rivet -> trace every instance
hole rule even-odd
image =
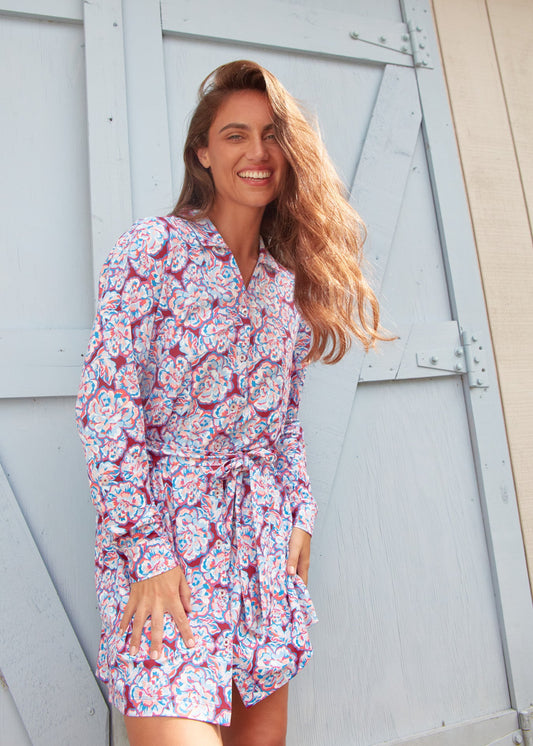
[[[358,39],[359,37],[359,33],[355,31],[351,31],[353,32],[350,32],[350,37],[353,39]]]
[[[421,63],[422,66],[427,66],[428,64],[427,60],[422,60]]]
[[[459,347],[455,349],[455,356],[458,357],[462,357],[463,355],[463,349]]]
[[[404,45],[402,46],[400,51],[404,53],[408,52],[408,47]]]
[[[94,716],[95,714],[95,708],[91,707],[90,709],[89,707],[88,713],[90,716]]]
[[[463,366],[462,363],[458,362],[454,367],[456,371],[461,371],[463,370]]]
[[[476,364],[479,364],[480,363],[480,359],[476,354],[473,359]]]
[[[402,40],[405,41],[409,41],[409,37],[410,38],[408,34],[403,34],[402,36]]]
[[[471,341],[473,342],[477,342],[477,337],[473,335],[472,334]]]
[[[521,734],[514,734],[512,739],[514,744],[521,744],[523,743],[523,739]]]
[[[425,44],[423,43],[419,43],[419,45],[418,45],[420,49],[424,49],[425,48]]]
[[[387,40],[386,36],[383,35],[379,37],[379,41],[383,43],[385,43]]]
[[[436,364],[438,361],[438,357],[436,355],[432,355],[430,359],[430,361],[432,364]]]
[[[485,382],[481,379],[479,377],[476,381],[476,382],[478,386],[482,386],[484,383]],[[520,743],[519,741],[518,743]]]
[[[422,30],[422,27],[421,27],[417,25],[416,27],[416,31],[419,32],[423,31]]]

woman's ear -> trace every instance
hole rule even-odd
[[[198,159],[202,166],[206,169],[210,167],[210,162],[208,154],[208,150],[207,147],[200,147],[196,152]]]

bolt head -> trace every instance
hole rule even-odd
[[[400,51],[404,53],[408,52],[408,47],[404,45],[402,46]]]
[[[463,349],[459,347],[455,349],[455,356],[458,357],[462,357],[463,355]]]
[[[353,32],[350,32],[350,37],[353,39],[358,39],[359,37],[359,33],[355,31],[351,31]]]
[[[430,359],[430,361],[432,364],[436,364],[438,361],[438,357],[436,355],[432,355]]]
[[[424,49],[425,48],[425,44],[423,43],[419,43],[419,45],[418,45],[420,49]]]
[[[418,25],[416,27],[416,31],[419,32],[423,31],[422,30],[422,27]]]
[[[409,39],[409,35],[407,34],[403,34],[402,36],[402,40],[404,41],[408,41]]]
[[[387,40],[386,36],[383,35],[379,37],[379,41],[383,43],[385,43]]]
[[[521,734],[514,734],[512,739],[514,744],[521,744],[523,743],[523,739]]]
[[[422,60],[421,63],[422,66],[427,66],[428,64],[429,63],[425,60]]]
[[[484,381],[482,379],[478,378],[476,381],[476,382],[478,386],[482,386],[484,385]]]
[[[454,366],[455,370],[459,372],[463,370],[463,366],[462,363],[459,362]]]
[[[95,714],[95,709],[96,708],[92,707],[88,709],[88,713],[90,716],[94,716]]]

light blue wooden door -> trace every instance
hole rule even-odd
[[[6,513],[16,517],[2,538],[10,608],[29,625],[12,624],[0,650],[0,662],[7,684],[0,701],[14,746],[53,742],[53,712],[68,703],[64,743],[83,743],[75,729],[86,722],[104,725],[97,734],[87,729],[87,743],[105,743],[105,716],[85,699],[70,702],[42,681],[85,681],[86,670],[72,665],[82,648],[93,666],[98,630],[92,586],[92,517],[81,456],[71,419],[79,366],[92,314],[92,282],[108,249],[134,217],[168,212],[180,188],[182,143],[199,81],[217,65],[234,58],[254,58],[272,70],[319,120],[324,140],[369,231],[366,255],[388,328],[400,337],[367,357],[355,348],[339,366],[310,368],[302,408],[312,482],[320,507],[310,584],[321,622],[313,629],[316,657],[292,685],[289,744],[369,746],[382,743],[421,746],[510,744],[518,734],[517,710],[528,707],[533,697],[532,609],[485,309],[430,10],[426,0],[350,0],[264,3],[236,0],[223,4],[207,0],[96,0],[83,4],[69,0],[5,4],[0,29],[9,45],[0,48],[27,65],[27,96],[14,81],[8,90],[8,184],[25,183],[21,194],[10,188],[3,202],[16,203],[2,242],[10,277],[3,292],[0,459],[6,474],[2,495]],[[32,607],[37,563],[48,579],[46,602],[62,620],[66,644],[60,656],[41,636],[27,658],[35,665],[18,672],[12,649],[23,646],[42,618]],[[39,731],[38,723],[48,723],[47,741]],[[117,725],[114,743],[125,742]]]

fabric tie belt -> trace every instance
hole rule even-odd
[[[271,614],[273,593],[272,560],[274,553],[272,530],[263,531],[265,523],[264,508],[257,499],[264,491],[263,465],[275,463],[277,455],[275,451],[267,448],[256,448],[224,454],[197,453],[183,450],[173,444],[148,442],[147,447],[150,452],[175,458],[180,464],[196,467],[222,481],[226,501],[232,505],[231,526],[234,539],[236,565],[240,580],[244,619],[250,630],[260,633],[268,626]],[[247,592],[250,582],[248,571],[250,564],[242,534],[246,533],[244,512],[249,516],[248,523],[253,533],[253,542],[256,552],[256,566],[258,589],[257,598],[253,599]],[[245,502],[246,491],[246,481],[249,485],[248,498]],[[273,486],[269,479],[269,487]]]

